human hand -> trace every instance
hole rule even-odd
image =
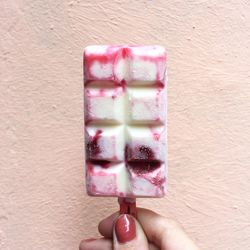
[[[155,213],[149,210],[138,208],[137,211],[137,219],[129,215],[124,214],[119,216],[119,214],[115,213],[100,222],[98,227],[99,231],[104,237],[99,239],[91,239],[83,240],[80,245],[80,250],[158,250],[198,250],[198,248],[190,238],[186,234],[178,223]]]

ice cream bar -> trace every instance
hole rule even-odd
[[[167,159],[167,151],[166,100],[166,53],[164,48],[160,46],[97,45],[86,47],[84,51],[84,100],[86,179],[87,191],[90,196],[136,197],[162,197],[166,191]]]

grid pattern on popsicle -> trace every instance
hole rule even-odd
[[[164,184],[165,176],[165,118],[166,112],[165,97],[165,51],[160,47],[126,47],[122,46],[108,47],[102,46],[85,49],[85,118],[87,170],[87,187],[89,194],[96,195],[121,196],[162,196],[166,190]],[[94,184],[98,182],[98,187]]]

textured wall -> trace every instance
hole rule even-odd
[[[96,226],[99,219],[117,209],[116,199],[88,198],[84,192],[83,151],[82,79],[82,52],[85,45],[102,43],[157,44],[164,45],[168,49],[169,94],[169,194],[165,199],[153,200],[139,200],[139,205],[150,208],[180,221],[189,233],[203,249],[227,250],[242,249],[250,249],[250,174],[249,168],[250,156],[250,14],[250,5],[248,0],[216,0],[162,1],[142,0],[133,1],[109,0],[50,0],[0,0],[0,56],[0,112],[0,158],[0,250],[59,250],[76,250],[81,238],[97,234]]]

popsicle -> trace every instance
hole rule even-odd
[[[84,53],[84,100],[85,134],[86,181],[87,193],[92,196],[108,196],[134,198],[139,197],[162,197],[166,192],[167,170],[167,148],[166,97],[166,85],[167,81],[166,72],[166,53],[164,47],[158,46],[100,45],[93,45],[85,48]]]

